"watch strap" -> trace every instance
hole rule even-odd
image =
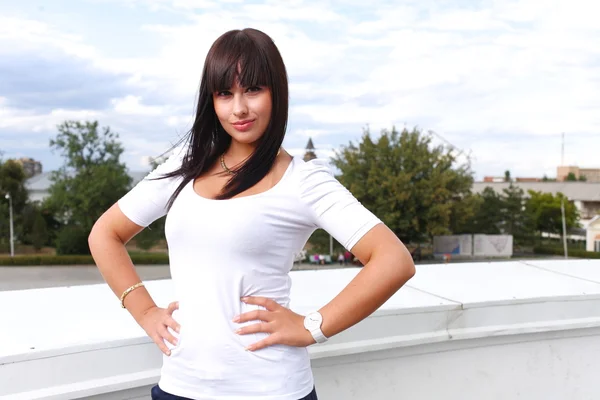
[[[316,328],[310,331],[310,332],[313,337],[317,343],[323,343],[327,341],[328,339],[323,333],[320,328]]]

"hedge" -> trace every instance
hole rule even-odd
[[[547,254],[563,256],[564,254],[564,248],[560,246],[537,246],[533,248],[535,254]],[[581,258],[596,259],[600,259],[600,252],[591,252],[579,249],[568,249],[568,256],[571,257]]]
[[[0,257],[0,266],[8,266],[12,265],[16,266],[55,265],[95,265],[92,257],[88,255],[28,255],[26,256],[4,257]],[[168,254],[164,253],[150,253],[148,254],[132,254],[131,258],[134,264],[146,265],[169,264],[169,259]]]

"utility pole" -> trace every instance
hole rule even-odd
[[[569,258],[568,257],[568,250],[566,232],[566,219],[565,215],[564,200],[565,196],[563,192],[561,199],[561,207],[562,227],[564,255],[565,259]],[[564,166],[564,131],[562,134],[561,158],[561,165]],[[563,189],[565,186],[563,183]]]
[[[5,196],[5,198],[9,200],[9,214],[10,236],[10,251],[11,257],[14,257],[14,238],[13,217],[13,213],[12,198],[11,196],[8,192]]]
[[[565,135],[563,131],[562,133],[562,137],[561,154],[561,166],[564,166],[564,139]]]
[[[563,240],[564,256],[566,260],[568,257],[567,237],[566,236],[566,221],[565,216],[564,199],[565,195],[561,196],[561,206],[562,222]]]

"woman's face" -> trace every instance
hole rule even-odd
[[[256,142],[264,133],[270,122],[272,107],[272,101],[271,92],[269,88],[263,86],[243,87],[236,81],[230,89],[213,93],[213,101],[216,114],[221,124],[225,130],[235,141],[246,144],[251,144]]]

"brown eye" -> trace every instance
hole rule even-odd
[[[216,94],[218,97],[228,96],[231,95],[231,92],[226,90],[221,90],[223,91],[217,91]]]

